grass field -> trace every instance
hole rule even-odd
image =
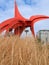
[[[32,37],[21,38],[21,39],[17,36],[11,36],[9,37],[0,37],[0,65],[49,65],[49,44],[47,43],[43,44],[39,42],[35,39]]]

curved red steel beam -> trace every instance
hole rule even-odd
[[[36,16],[31,16],[30,19],[31,20],[33,24],[41,20],[48,19],[49,19],[49,16],[41,15],[34,15]]]
[[[15,15],[14,15],[17,19],[23,21],[24,23],[27,19],[22,16],[19,11],[16,3],[16,0],[14,0],[15,2],[14,6],[15,4]]]
[[[4,22],[0,24],[0,33],[5,30],[7,30],[11,28],[12,30],[16,24],[16,28],[19,24],[19,26],[22,26],[23,23],[19,22],[16,18],[12,18],[12,19],[7,20]],[[6,24],[5,25],[5,23],[6,23]]]
[[[48,16],[40,15],[34,15],[36,16],[32,16],[30,17],[31,23],[31,28],[30,28],[32,32],[32,33],[35,37],[34,26],[35,23],[41,21],[39,20],[49,19],[49,17]]]
[[[11,23],[15,18],[11,18],[11,19],[6,20],[1,23],[0,24],[0,28],[4,27],[6,25]]]

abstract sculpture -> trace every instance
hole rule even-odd
[[[49,19],[49,16],[39,15],[31,16],[30,19],[26,19],[22,16],[21,15],[18,10],[17,3],[16,5],[16,0],[15,1],[15,9],[14,13],[15,13],[14,17],[5,21],[1,23],[0,24],[0,33],[4,31],[5,29],[7,33],[8,32],[11,32],[14,28],[14,34],[19,35],[20,36],[25,28],[30,27],[30,29],[33,35],[35,36],[34,29],[34,23],[35,23],[41,20],[45,19]]]

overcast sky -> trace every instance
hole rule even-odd
[[[23,17],[24,15],[24,17],[29,19],[30,16],[37,15],[37,14],[40,15],[38,14],[44,15],[48,15],[49,17],[49,0],[16,0],[16,2],[18,6],[20,12]],[[0,0],[0,22],[2,22],[7,19],[14,17],[14,0]],[[37,23],[35,23],[34,27],[35,33],[42,29],[49,29],[49,20],[43,20]]]

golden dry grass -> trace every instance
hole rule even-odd
[[[41,44],[37,42],[37,39],[36,41],[33,37],[31,38],[32,37],[28,38],[30,37],[26,38],[28,37],[22,39],[21,37],[21,39],[17,36],[11,36],[9,37],[4,37],[0,38],[0,65],[49,65],[49,44]]]

